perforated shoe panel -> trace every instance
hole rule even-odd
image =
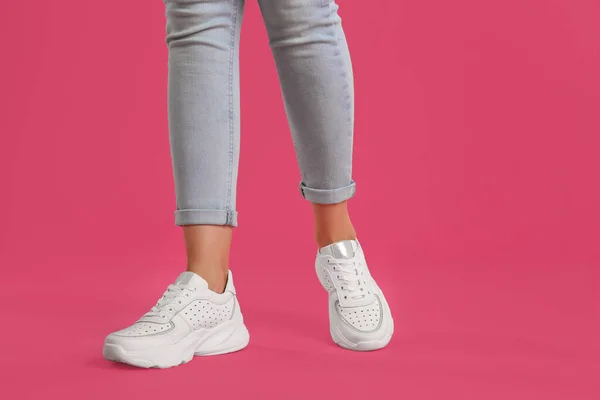
[[[360,331],[367,332],[376,330],[379,326],[382,317],[381,306],[378,299],[371,304],[365,306],[351,307],[341,307],[339,303],[336,303],[336,309],[340,317],[351,326]]]
[[[230,319],[234,309],[234,301],[229,301],[228,303],[221,305],[215,304],[208,301],[201,300],[197,300],[185,307],[180,313],[186,320],[194,329],[211,328],[216,326]]]

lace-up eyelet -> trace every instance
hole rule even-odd
[[[344,299],[347,299],[347,296],[344,296]]]

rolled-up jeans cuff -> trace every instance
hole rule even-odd
[[[218,210],[198,209],[184,209],[175,211],[175,224],[179,226],[192,225],[222,225],[237,226],[237,211]]]
[[[317,189],[306,186],[303,182],[300,182],[300,190],[303,197],[312,203],[321,204],[336,204],[348,200],[354,196],[356,189],[356,184],[353,180],[349,185],[334,189]]]

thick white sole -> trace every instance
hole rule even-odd
[[[369,340],[354,342],[347,339],[336,325],[331,325],[330,333],[333,340],[336,344],[343,348],[356,351],[372,351],[381,349],[387,346],[393,336],[394,328],[393,318],[386,328],[387,330],[384,336],[378,340]]]
[[[241,350],[249,344],[249,333],[242,321],[229,321],[211,329],[203,329],[195,331],[178,342],[174,344],[137,351],[129,351],[116,343],[105,343],[103,350],[103,356],[108,360],[127,364],[143,368],[168,368],[189,362],[195,356],[206,356],[224,354]]]

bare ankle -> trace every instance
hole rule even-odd
[[[355,232],[349,232],[347,233],[342,233],[334,235],[318,236],[315,237],[315,240],[319,248],[321,248],[340,241],[347,240],[355,240],[357,237]]]
[[[347,207],[347,201],[341,203],[324,205],[318,204],[313,204],[313,209],[315,220],[315,239],[319,247],[323,247],[342,240],[352,240],[356,239],[356,232],[351,222]]]
[[[192,225],[183,227],[188,262],[187,269],[203,278],[208,284],[210,290],[219,293],[223,293],[227,280],[229,260],[229,251],[231,243],[232,233],[232,226],[202,225]]]
[[[187,269],[188,271],[196,273],[198,275],[206,281],[210,290],[219,294],[224,292],[226,286],[228,274],[228,268],[216,268],[212,266],[208,268],[204,266],[196,265],[192,265],[188,264]]]

